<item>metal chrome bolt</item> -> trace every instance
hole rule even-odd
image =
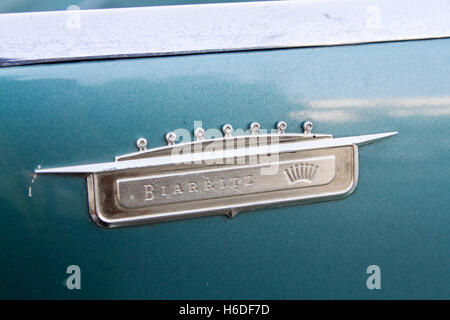
[[[305,121],[303,125],[303,129],[305,134],[311,134],[311,132],[313,128],[313,123],[310,121]]]
[[[170,132],[168,133],[167,133],[165,137],[168,144],[169,145],[174,145],[177,137],[175,133],[174,132]]]
[[[223,124],[222,130],[224,134],[225,137],[231,137],[234,130],[233,131],[233,127],[229,124],[225,124],[224,126]]]
[[[194,132],[194,136],[196,141],[204,140],[204,134],[205,132],[203,128],[196,128]]]
[[[284,121],[279,121],[276,126],[278,130],[279,135],[280,134],[284,134],[286,130],[287,126],[287,123]]]
[[[139,149],[139,151],[145,151],[147,146],[147,141],[146,139],[141,137],[142,138],[139,138],[136,142],[136,144]]]
[[[260,125],[258,122],[252,122],[250,125],[250,130],[252,135],[257,135],[259,133]]]

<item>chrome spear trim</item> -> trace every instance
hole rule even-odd
[[[249,147],[227,150],[221,150],[196,153],[168,155],[134,160],[127,160],[92,164],[43,169],[36,169],[34,173],[41,174],[81,174],[107,172],[121,170],[154,167],[171,164],[177,164],[193,162],[212,161],[219,159],[234,157],[238,157],[255,156],[261,154],[267,154],[268,150],[268,146],[258,146],[254,147]],[[298,142],[292,142],[274,145],[271,151],[281,153],[293,152],[307,150],[313,150],[351,145],[364,145],[399,134],[396,132],[382,133],[356,136],[337,138],[310,139]],[[148,149],[149,154],[154,149]]]

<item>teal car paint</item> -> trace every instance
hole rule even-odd
[[[1,214],[0,237],[0,299],[136,299],[448,299],[450,295],[450,203],[448,195],[450,176],[450,39],[441,39],[328,47],[306,48],[33,65],[0,69],[0,210]],[[278,120],[286,120],[290,132],[298,132],[303,121],[312,120],[315,131],[340,137],[378,132],[399,131],[399,136],[360,148],[359,184],[354,194],[342,200],[240,213],[232,219],[217,216],[109,230],[98,228],[89,217],[85,181],[77,177],[33,174],[37,166],[54,167],[110,161],[114,156],[136,151],[135,140],[146,136],[150,148],[164,144],[164,133],[177,128],[193,128],[194,121],[202,121],[204,128],[219,128],[226,122],[237,128],[247,128],[251,122],[258,121],[262,128],[272,128]],[[369,290],[366,285],[367,267],[378,265],[381,271],[381,290]],[[77,264],[81,271],[81,290],[68,290],[66,268]]]

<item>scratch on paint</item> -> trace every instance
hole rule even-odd
[[[31,184],[28,188],[28,195],[31,199],[32,195],[32,186],[36,179],[37,179],[37,175],[35,172],[32,176]],[[38,164],[37,169],[40,169],[41,167],[41,165],[39,165]]]

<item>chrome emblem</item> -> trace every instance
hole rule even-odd
[[[35,169],[36,174],[87,174],[87,180],[90,214],[96,224],[105,227],[115,227],[165,221],[217,214],[225,214],[231,217],[240,211],[256,209],[261,207],[295,203],[308,203],[342,198],[352,193],[358,183],[358,146],[398,134],[394,132],[339,138],[333,138],[332,134],[312,134],[312,122],[303,123],[303,133],[286,133],[287,124],[281,120],[271,132],[263,133],[258,122],[251,123],[248,134],[236,135],[232,126],[227,124],[222,127],[223,135],[212,139],[202,127],[197,127],[194,132],[194,140],[176,144],[177,134],[170,131],[166,136],[167,146],[147,149],[147,139],[141,138],[135,142],[140,151],[118,157],[112,162],[46,169]]]

